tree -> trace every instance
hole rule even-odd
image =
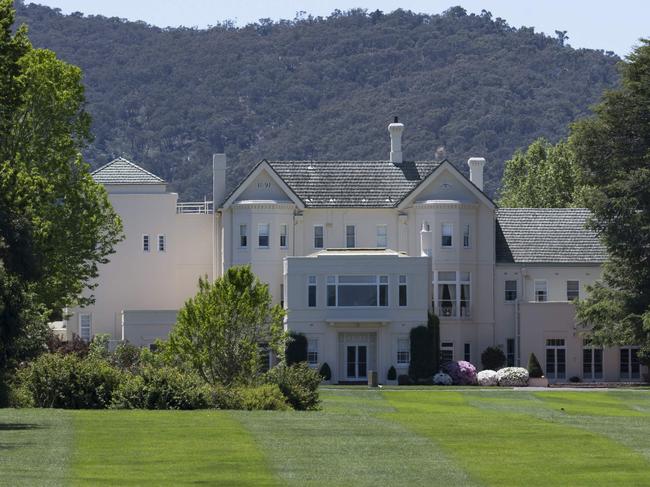
[[[308,342],[306,336],[300,333],[291,332],[289,335],[285,355],[285,359],[288,366],[302,362],[307,362],[308,358]]]
[[[485,370],[498,370],[506,364],[506,357],[504,353],[500,348],[491,346],[487,348],[482,352],[481,357],[481,361],[482,365]]]
[[[580,169],[576,161],[571,147],[565,140],[553,145],[543,138],[539,138],[532,143],[525,152],[518,149],[510,160],[506,161],[499,205],[503,207],[533,207],[556,208],[581,206],[583,202],[583,187],[580,181]]]
[[[227,386],[238,383],[250,383],[259,375],[260,343],[267,343],[279,358],[285,354],[285,334],[283,330],[284,311],[280,305],[272,306],[272,298],[267,285],[262,283],[252,272],[250,266],[236,266],[228,269],[223,276],[210,283],[205,279],[199,279],[199,290],[196,296],[188,300],[179,312],[177,322],[170,335],[169,342],[169,351],[196,371],[211,385],[221,384]]]
[[[10,0],[0,0],[0,372],[21,353],[21,346],[27,344],[33,348],[37,338],[45,336],[46,319],[55,316],[65,306],[92,303],[92,295],[80,296],[84,290],[93,288],[92,280],[97,277],[99,264],[104,263],[121,237],[121,223],[111,207],[103,187],[94,182],[80,153],[90,140],[90,116],[84,111],[85,101],[80,70],[57,59],[53,52],[31,47],[25,27],[21,27],[13,34],[14,11]]]
[[[439,320],[437,316],[430,313],[427,326],[420,326],[412,328],[410,332],[410,352],[409,375],[414,381],[425,379],[429,379],[435,374],[439,367]]]
[[[570,138],[587,187],[586,202],[593,214],[590,225],[600,235],[610,257],[604,266],[602,279],[591,288],[589,296],[577,305],[578,322],[591,329],[591,342],[603,345],[637,344],[641,346],[639,356],[646,364],[650,362],[650,40],[646,39],[620,66],[622,81],[619,89],[605,93],[602,100],[595,108],[594,116],[578,121],[572,126]]]

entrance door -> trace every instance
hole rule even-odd
[[[367,378],[367,345],[346,345],[346,378],[352,380],[358,380]]]

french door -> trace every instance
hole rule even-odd
[[[564,339],[546,339],[546,377],[550,379],[566,379],[566,348]]]
[[[346,345],[346,375],[347,379],[355,380],[360,379],[367,379],[367,353],[368,349],[367,345]]]

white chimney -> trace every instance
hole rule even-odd
[[[468,164],[470,169],[470,181],[482,191],[483,191],[483,173],[486,162],[485,158],[479,157],[472,157],[468,160]]]
[[[220,154],[213,154],[213,206],[215,210],[221,206],[226,195],[226,155],[222,153]]]
[[[393,123],[389,124],[388,128],[389,134],[390,132],[391,143],[390,162],[397,164],[401,164],[403,160],[402,155],[402,150],[401,143],[402,133],[404,129],[404,125],[398,122],[398,117],[395,117]]]
[[[422,223],[422,227],[420,232],[421,248],[421,256],[432,256],[433,238],[431,229],[429,223],[425,221]]]

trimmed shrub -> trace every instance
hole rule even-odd
[[[504,353],[500,348],[496,347],[487,347],[481,355],[481,362],[484,369],[497,370],[503,367],[506,363],[506,357]]]
[[[323,380],[327,381],[331,380],[331,370],[328,364],[325,361],[321,367],[319,371],[319,373],[321,376]]]
[[[111,362],[117,367],[123,370],[133,370],[140,364],[141,349],[127,342],[128,343],[122,343],[117,346],[111,356]]]
[[[145,366],[138,375],[128,375],[114,394],[111,407],[121,409],[156,409],[167,410],[171,409],[182,410],[202,409],[210,407],[212,403],[212,396],[210,387],[196,375],[171,367],[159,367]]]
[[[397,372],[394,366],[391,366],[388,371],[387,376],[387,380],[393,381],[397,379]]]
[[[409,375],[405,374],[400,374],[397,379],[398,383],[398,385],[403,385],[401,386],[408,385],[412,385],[413,381]]]
[[[582,379],[578,376],[573,376],[569,378],[569,381],[572,383],[578,383],[582,382]]]
[[[433,371],[440,370],[440,320],[438,316],[432,313],[428,313],[428,319],[427,326],[431,334],[431,339],[433,343],[432,362],[432,367]]]
[[[453,382],[451,376],[443,372],[437,372],[433,377],[433,384],[436,385],[452,385]]]
[[[537,358],[534,353],[531,353],[529,357],[528,366],[529,377],[534,378],[539,378],[543,377],[543,371],[539,362]]]
[[[311,368],[304,362],[289,366],[281,364],[268,371],[264,376],[264,382],[277,385],[280,389],[290,405],[297,410],[315,410],[319,408],[320,399],[319,401],[318,387],[322,379],[321,375],[316,371]]]
[[[453,384],[458,385],[473,385],[477,384],[477,374],[475,366],[466,361],[459,361],[457,362],[454,361],[446,363],[442,370],[449,375],[452,379]]]
[[[429,378],[432,376],[436,369],[434,369],[436,352],[434,342],[434,336],[430,328],[426,326],[418,326],[410,329],[410,354],[411,358],[408,371],[409,376],[416,382],[420,379]]]
[[[307,362],[308,358],[308,342],[306,336],[300,333],[290,332],[289,339],[286,347],[285,356],[287,365],[291,366],[291,365],[303,362]]]
[[[493,370],[485,370],[478,372],[477,377],[478,384],[481,386],[494,386],[498,385],[497,372]]]
[[[18,373],[18,379],[20,383],[30,393],[35,407],[45,407],[75,409],[98,409],[107,407],[111,402],[113,394],[123,379],[123,373],[112,366],[105,360],[91,357],[83,358],[74,353],[65,355],[48,353],[42,355]]]
[[[520,387],[527,386],[529,374],[527,369],[520,367],[506,367],[497,371],[497,377],[498,385],[501,386]]]
[[[291,409],[287,402],[285,397],[279,387],[274,384],[263,384],[258,386],[236,389],[235,393],[239,395],[241,403],[241,409],[250,410],[287,410]]]

